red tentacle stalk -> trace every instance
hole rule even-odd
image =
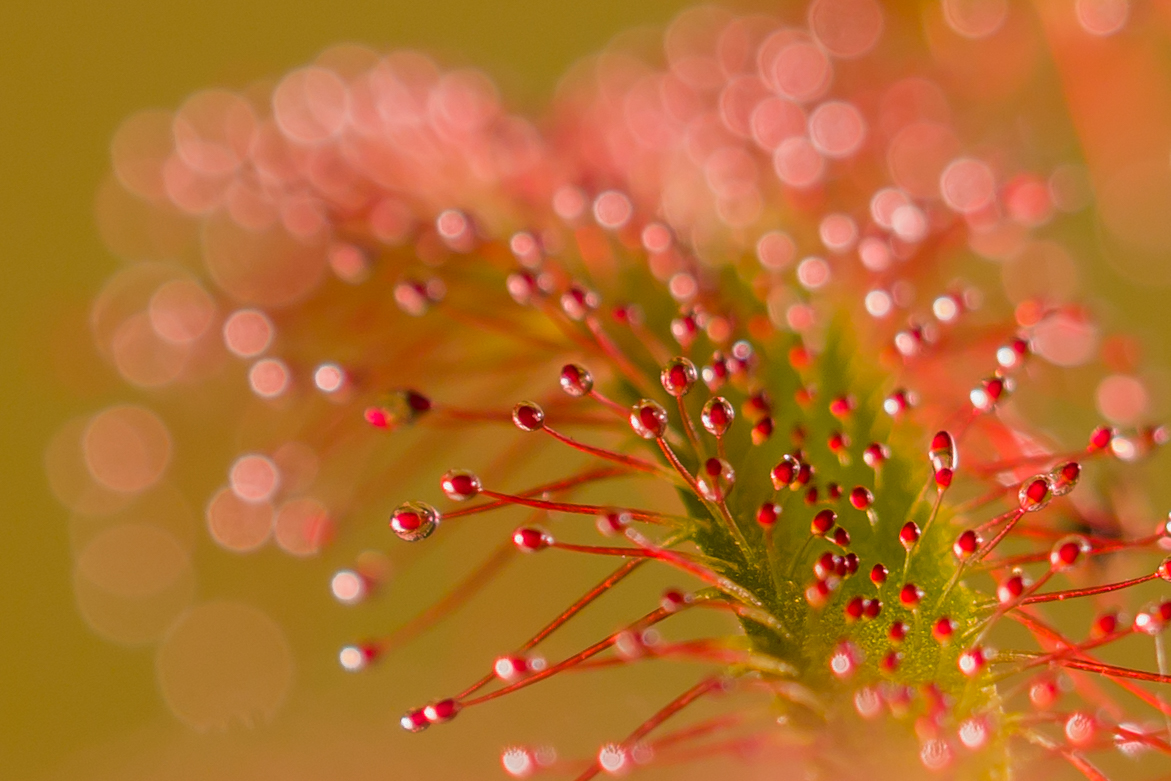
[[[502,504],[515,504],[544,510],[572,514],[599,515],[616,509],[611,507],[536,499],[528,496],[509,494],[483,489],[482,494],[496,500]],[[668,521],[670,516],[652,511],[621,507],[620,511],[627,514],[635,520],[657,523]]]
[[[659,559],[658,555],[654,552],[635,547],[613,547],[584,545],[551,541],[547,544],[549,548],[573,552],[609,556],[615,556],[632,558]],[[686,554],[677,554],[682,557],[686,557]]]
[[[528,497],[556,493],[609,478],[629,476],[630,472],[626,469],[603,468],[588,471],[522,492],[519,496]],[[493,510],[506,506],[512,502],[499,500],[448,511],[439,516],[444,521]]]
[[[591,398],[615,412],[620,418],[624,419],[628,417],[629,413],[629,409],[625,406],[609,398],[596,390],[590,390],[587,395]]]
[[[1045,453],[1027,456],[1005,461],[974,465],[971,469],[973,475],[984,478],[990,478],[1003,473],[1010,472],[1026,467],[1037,467],[1048,464],[1053,464],[1069,460],[1083,460],[1100,457],[1109,451],[1090,444],[1086,449],[1062,453]]]
[[[684,401],[682,394],[677,397],[677,403],[684,430],[693,449],[697,457],[702,458],[703,449],[700,443],[697,430]]]
[[[1118,541],[1092,536],[1084,537],[1091,546],[1085,556],[1095,557],[1127,550],[1139,550],[1155,544],[1164,536],[1160,534],[1136,539],[1131,541]],[[992,571],[1011,568],[1047,560],[1050,554],[1049,549],[1022,554],[982,562],[976,569],[980,571]],[[1057,530],[1029,529],[1018,529],[1017,534],[1022,537],[1032,537],[1053,540],[1066,536],[1065,532]]]
[[[1029,612],[1019,609],[1009,613],[1009,617],[1026,627],[1031,632],[1039,638],[1045,638],[1060,648],[1066,648],[1072,645],[1061,633],[1046,624]],[[1126,680],[1115,679],[1114,683],[1165,715],[1171,715],[1171,707],[1145,688]],[[1112,701],[1106,700],[1103,704],[1117,711],[1117,707]]]
[[[444,417],[456,422],[483,423],[512,423],[511,413],[507,411],[466,409],[433,402],[430,416],[425,417],[422,422],[439,423],[433,416]],[[560,422],[570,425],[611,428],[615,422],[612,418],[582,413],[576,413],[558,409],[557,417]]]
[[[612,747],[619,756],[613,761],[623,764],[627,761],[627,755],[631,747],[661,724],[692,703],[710,692],[723,686],[723,679],[719,676],[713,676],[702,681],[686,691],[662,708],[631,733],[617,746]],[[605,758],[599,757],[592,766],[578,776],[575,781],[588,781],[602,771],[615,772],[617,767],[605,767]]]
[[[677,729],[661,736],[648,745],[655,751],[674,746],[708,736],[712,734],[740,726],[747,720],[747,714],[743,712],[734,712],[710,718],[683,728]]]
[[[1127,679],[1166,684],[1171,683],[1171,675],[1156,673],[1108,664],[1092,660],[1076,659],[1062,659],[1057,662],[1067,668],[1093,673],[1114,679]],[[1023,661],[1031,661],[1036,659],[1041,655],[1035,652],[1004,652],[992,661],[1000,663]]]
[[[436,602],[390,634],[371,643],[375,653],[380,655],[402,646],[455,612],[477,594],[483,586],[492,581],[514,557],[516,550],[510,541],[497,547],[488,558]]]
[[[675,552],[656,545],[640,533],[633,529],[627,529],[625,535],[633,543],[641,548],[655,552],[656,558],[694,576],[745,604],[756,607],[763,607],[759,599],[746,589],[733,581]]]
[[[646,378],[646,374],[638,369],[618,346],[605,332],[598,318],[593,315],[587,315],[584,321],[601,351],[611,360],[616,368],[641,391],[645,393],[651,390]]]
[[[516,682],[469,700],[460,701],[461,708],[466,708],[493,700],[536,683],[562,671],[573,667],[614,646],[620,636],[627,632],[641,631],[668,617],[672,613],[661,608],[657,608],[631,624],[556,664],[548,667]]]
[[[543,429],[555,439],[562,443],[582,452],[607,460],[624,465],[643,472],[670,479],[674,479],[674,475],[669,471],[658,465],[633,456],[626,455],[595,446],[584,444],[547,426]]]
[[[548,624],[517,649],[517,653],[522,654],[532,649],[560,628],[581,611],[632,573],[647,560],[645,559],[633,559],[624,563],[557,616]],[[498,678],[494,672],[490,672],[484,677],[456,695],[454,699],[461,701]],[[513,543],[509,540],[508,547],[514,549]]]
[[[644,559],[626,561],[613,572],[575,602],[518,649],[522,651],[530,650],[562,626],[574,616],[606,592],[623,580],[644,563]]]
[[[1060,746],[1049,738],[1031,730],[1026,730],[1024,735],[1029,741],[1051,753],[1064,759],[1090,781],[1110,781],[1107,776],[1089,761],[1079,752],[1072,749]]]
[[[1138,577],[1124,581],[1079,589],[1075,589],[1039,594],[1033,594],[1022,599],[1019,604],[1026,605],[1080,598],[1099,595],[1132,587],[1155,579],[1160,577],[1158,573],[1152,573],[1148,575]]]
[[[1001,517],[1006,521],[1004,527],[972,556],[968,564],[977,564],[1001,542],[1006,537],[1025,514],[1023,509],[1018,508]],[[980,526],[981,530],[988,527],[993,522]]]
[[[667,460],[692,491],[700,498],[702,497],[694,476],[689,473],[672,449],[664,436],[656,437],[656,444],[657,444]]]

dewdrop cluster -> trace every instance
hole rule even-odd
[[[898,374],[885,370],[855,334],[829,332],[818,351],[750,312],[763,307],[733,281],[683,305],[649,281],[636,303],[615,302],[565,267],[578,261],[565,254],[498,280],[515,292],[528,280],[516,305],[541,311],[565,336],[567,352],[586,356],[549,377],[550,388],[578,402],[564,422],[543,403],[519,399],[510,412],[516,430],[589,455],[597,465],[548,484],[520,487],[486,483],[475,470],[453,469],[439,477],[449,510],[410,500],[391,511],[390,528],[402,541],[417,542],[478,514],[520,508],[530,516],[510,537],[516,553],[607,556],[622,561],[611,575],[573,603],[540,633],[500,656],[491,671],[465,689],[406,713],[403,728],[416,732],[556,674],[667,657],[706,662],[714,671],[621,742],[604,745],[579,779],[691,752],[692,726],[650,742],[646,734],[694,700],[719,692],[772,703],[747,719],[696,733],[705,745],[787,752],[795,740],[776,724],[779,712],[820,749],[798,754],[807,766],[833,770],[835,749],[866,733],[856,722],[890,718],[926,770],[982,774],[1011,761],[1025,765],[1062,757],[1079,769],[1092,767],[1084,755],[1097,749],[1167,750],[1163,727],[1112,720],[1083,679],[1099,675],[1166,711],[1161,698],[1135,681],[1168,682],[1167,673],[1115,666],[1097,660],[1091,651],[1136,634],[1159,637],[1171,615],[1171,602],[1155,602],[1131,617],[1103,609],[1084,637],[1064,635],[1049,622],[1044,606],[1139,589],[1142,583],[1171,580],[1166,523],[1133,540],[1096,532],[1070,503],[1089,468],[1107,469],[1166,438],[1160,428],[1125,435],[1100,425],[1078,446],[1034,451],[1038,433],[999,414],[1010,389],[1026,385],[1034,363],[1030,328],[1009,322],[1003,341],[984,344],[985,365],[966,366],[972,384],[967,398],[949,408],[951,388],[924,383],[947,356],[949,340],[964,342],[968,318],[953,318],[939,336],[903,357],[891,336],[887,356],[901,356]],[[641,565],[670,567],[693,587],[667,591],[645,616],[563,659],[547,660],[536,647]],[[672,485],[682,506],[658,507],[573,502],[574,489],[634,475]],[[652,628],[677,613],[699,607],[726,611],[738,618],[743,634],[667,642]],[[345,667],[360,670],[403,640],[397,634],[345,648]],[[1116,582],[1097,579],[1096,559],[1119,555],[1147,562],[1144,574]],[[998,629],[1007,621],[1021,624],[1035,637],[1033,648],[997,648]],[[513,747],[503,756],[504,769],[519,777],[542,770],[534,755]],[[424,422],[431,398],[412,389],[401,396]],[[615,256],[637,255],[616,236],[608,240]],[[366,420],[380,421],[386,410],[372,406]],[[1069,724],[1093,726],[1069,739]],[[719,320],[723,340],[708,335]],[[616,426],[628,431],[610,446]],[[472,578],[496,565],[496,554]]]

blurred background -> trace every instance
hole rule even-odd
[[[190,728],[159,693],[154,645],[103,640],[83,619],[74,582],[78,523],[51,495],[44,464],[46,445],[67,420],[129,396],[93,351],[87,325],[90,302],[120,262],[103,246],[93,219],[95,198],[109,168],[109,141],[124,117],[147,107],[173,108],[198,88],[238,88],[306,62],[328,45],[352,40],[382,50],[418,46],[446,64],[479,66],[496,79],[511,108],[539,110],[567,66],[625,28],[663,24],[688,3],[671,0],[590,0],[580,3],[464,0],[312,3],[286,0],[83,3],[10,0],[0,10],[0,246],[5,251],[0,337],[3,341],[3,484],[7,492],[0,568],[0,779],[407,778],[481,778],[497,773],[499,752],[513,734],[564,742],[577,753],[587,753],[601,736],[578,727],[606,723],[615,708],[646,713],[684,685],[676,672],[657,673],[651,685],[634,684],[638,669],[620,671],[605,682],[610,698],[587,697],[589,683],[565,680],[501,704],[478,723],[406,737],[396,725],[403,708],[477,677],[485,658],[467,650],[492,645],[492,631],[521,635],[532,623],[466,618],[416,643],[410,669],[387,665],[365,676],[343,676],[335,659],[340,643],[394,622],[369,611],[361,620],[338,608],[326,588],[338,558],[298,562],[267,550],[242,563],[198,541],[200,582],[186,585],[240,626],[249,658],[239,673],[258,680],[256,698],[274,714],[249,726]],[[1111,192],[1072,231],[1075,266],[1055,270],[1092,298],[1108,329],[1131,333],[1141,353],[1150,414],[1165,413],[1171,350],[1168,308],[1171,280],[1171,126],[1167,85],[1171,16],[1164,3],[1144,3],[1142,20],[1086,50],[1055,45],[1056,61],[1039,52],[1054,91],[1066,90],[1091,166]],[[1166,453],[1145,465],[1155,512],[1171,503]],[[903,3],[898,12],[934,19],[937,3]],[[570,576],[584,589],[604,570],[584,565]],[[435,555],[424,571],[441,583],[445,564]],[[1073,3],[1038,2],[1041,13],[1064,13]],[[202,513],[197,508],[187,532],[202,535]],[[426,581],[417,575],[413,593],[427,596]],[[201,649],[191,648],[184,664],[199,664]],[[547,613],[561,600],[536,598]],[[410,605],[394,609],[395,621],[411,613]],[[240,606],[262,603],[264,614]]]
[[[444,665],[418,670],[415,692],[388,699],[385,679],[346,680],[362,690],[366,712],[334,714],[333,735],[315,735],[331,719],[311,719],[293,699],[275,724],[198,738],[177,720],[158,693],[153,647],[128,648],[108,642],[89,629],[79,613],[74,593],[69,514],[51,496],[43,462],[46,443],[65,420],[126,395],[117,383],[81,386],[76,380],[103,376],[87,327],[89,302],[120,263],[102,245],[94,220],[94,199],[109,168],[109,140],[125,117],[144,108],[174,108],[191,92],[210,86],[238,88],[305,63],[331,44],[353,40],[380,49],[420,47],[450,64],[476,65],[491,73],[514,106],[540,106],[570,62],[602,46],[615,31],[641,24],[663,25],[684,3],[677,0],[593,0],[583,3],[457,0],[439,3],[390,0],[322,3],[281,0],[84,3],[13,1],[0,8],[0,90],[5,107],[0,123],[0,231],[6,259],[2,290],[4,484],[10,500],[4,513],[5,541],[0,552],[0,779],[81,778],[332,777],[327,770],[351,762],[351,777],[407,778],[411,759],[400,755],[397,719],[406,704],[439,693],[424,681]],[[338,612],[328,593],[329,565],[311,566],[312,572],[278,572],[285,558],[276,552],[252,562],[298,590],[279,599],[291,614],[322,616]],[[293,657],[317,659],[316,670],[297,669],[297,683],[308,687],[312,678],[340,677],[336,648],[362,629],[333,626],[300,633],[310,647],[293,649]],[[477,746],[449,731],[445,736],[480,756],[480,775],[498,766],[499,737]],[[412,751],[436,755],[438,768],[459,765],[458,757],[414,740]],[[332,706],[315,704],[326,713],[356,706],[352,691]],[[332,759],[312,757],[312,747],[329,743]],[[200,588],[215,589],[231,595],[231,583]],[[367,623],[371,631],[390,628],[380,621]]]

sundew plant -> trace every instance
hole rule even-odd
[[[727,778],[1157,778],[1171,771],[1171,673],[1163,634],[1171,619],[1171,524],[1146,504],[1137,466],[1169,437],[1153,420],[1131,338],[1104,333],[1094,300],[1077,298],[1078,224],[1094,213],[1096,184],[1049,63],[1162,18],[1122,0],[1023,4],[970,0],[891,8],[870,0],[818,0],[745,16],[711,6],[684,13],[661,32],[636,31],[571,70],[542,116],[510,114],[489,78],[473,70],[445,70],[422,54],[338,46],[268,86],[198,92],[176,110],[131,117],[112,141],[114,182],[99,198],[99,220],[113,249],[134,259],[96,299],[91,322],[99,350],[142,400],[109,408],[65,431],[49,452],[50,475],[75,510],[101,516],[154,487],[183,443],[171,430],[236,449],[202,505],[209,537],[230,556],[274,545],[294,557],[329,557],[332,543],[374,523],[386,526],[384,549],[343,564],[329,586],[344,605],[394,598],[386,573],[458,526],[483,537],[484,559],[434,590],[434,602],[389,634],[373,611],[367,637],[339,637],[339,677],[412,656],[411,640],[461,612],[483,585],[532,556],[608,559],[611,573],[583,594],[546,579],[530,587],[565,597],[541,630],[498,649],[478,680],[435,680],[433,700],[403,705],[403,730],[477,730],[499,699],[552,678],[673,662],[694,670],[694,683],[632,725],[596,724],[593,756],[564,756],[544,744],[502,747],[502,775],[585,779],[713,762]],[[158,564],[163,601],[132,621],[78,597],[101,632],[124,642],[163,635],[159,678],[174,710],[197,726],[228,716],[168,678],[181,656],[191,586]],[[141,525],[81,554],[92,573],[122,544],[157,563],[173,549],[163,531]],[[547,637],[574,636],[585,610],[618,614],[609,634],[581,638],[576,653],[546,654]],[[658,567],[678,586],[649,593],[632,574]],[[247,615],[217,618],[249,631]]]

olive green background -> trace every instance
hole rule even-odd
[[[155,688],[150,650],[128,650],[102,641],[86,628],[74,609],[65,511],[50,497],[43,473],[42,451],[53,431],[70,415],[93,409],[110,398],[107,388],[83,389],[61,379],[88,350],[89,338],[82,328],[86,302],[118,265],[99,242],[92,215],[93,196],[107,169],[107,143],[122,118],[144,107],[176,107],[190,92],[206,86],[241,86],[260,76],[280,74],[335,42],[356,41],[382,48],[416,46],[437,53],[444,61],[480,65],[496,78],[513,104],[539,106],[569,62],[601,46],[614,32],[638,24],[662,24],[687,3],[680,0],[543,0],[339,1],[317,4],[300,0],[149,0],[81,2],[0,2],[0,248],[2,254],[0,350],[0,459],[3,493],[0,541],[0,780],[54,777],[65,766],[73,779],[87,777],[75,758],[128,735],[168,734],[170,719]],[[1116,324],[1134,328],[1148,345],[1150,363],[1169,366],[1166,290],[1135,287],[1101,266],[1087,269],[1087,286],[1115,302]],[[321,648],[336,648],[338,637],[323,637]],[[1167,499],[1166,479],[1156,493]]]
[[[492,1],[343,0],[327,3],[281,0],[117,0],[107,2],[5,0],[0,6],[0,247],[3,251],[0,408],[4,502],[0,545],[0,779],[37,779],[77,752],[170,718],[157,695],[149,650],[128,650],[102,641],[87,629],[74,608],[65,511],[49,495],[42,467],[44,444],[64,419],[101,403],[60,382],[61,358],[84,353],[89,340],[79,313],[118,264],[99,242],[92,215],[93,196],[108,167],[107,143],[123,117],[146,107],[176,107],[188,93],[207,86],[240,87],[257,78],[276,75],[307,61],[328,44],[355,40],[378,48],[421,47],[449,62],[482,66],[499,80],[506,95],[522,105],[539,103],[571,61],[601,46],[616,31],[638,24],[664,24],[684,3],[680,0]]]

